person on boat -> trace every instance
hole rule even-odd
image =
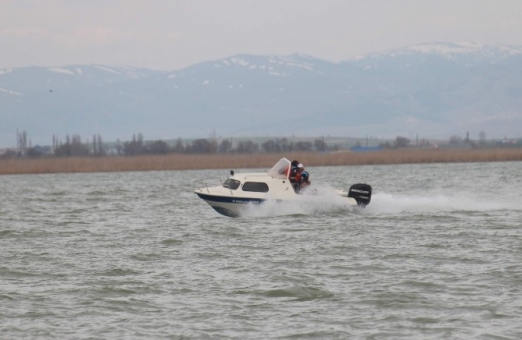
[[[310,185],[311,183],[309,179],[310,177],[309,173],[305,170],[303,165],[300,162],[297,167],[297,173],[295,178],[296,184],[295,188],[297,193],[298,193],[302,190]]]
[[[296,177],[298,169],[299,161],[295,160],[294,159],[291,163],[291,164],[288,177],[291,183],[296,183]]]

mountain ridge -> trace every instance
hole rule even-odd
[[[518,135],[522,120],[522,47],[468,43],[433,43],[415,45],[336,62],[331,62],[300,53],[285,56],[241,54],[196,64],[179,70],[161,71],[130,67],[116,67],[96,64],[21,68],[0,70],[0,145],[13,145],[16,129],[27,131],[35,143],[49,143],[53,135],[78,134],[85,138],[99,133],[106,140],[127,140],[138,131],[151,139],[170,139],[180,137],[208,137],[216,130],[219,135],[234,137],[258,135],[288,135],[317,136],[324,135],[393,137],[399,135],[410,137],[419,134],[428,138],[445,138],[455,134],[464,135],[468,130],[472,135],[484,131],[489,135]]]

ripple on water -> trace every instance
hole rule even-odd
[[[264,291],[258,291],[257,294],[271,298],[290,298],[294,301],[308,301],[318,299],[323,299],[332,297],[334,294],[326,290],[314,287],[298,286],[294,286],[286,288],[272,289]]]
[[[178,239],[167,239],[160,242],[164,245],[169,246],[177,246],[183,244],[183,241]]]

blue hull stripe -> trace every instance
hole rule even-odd
[[[259,204],[265,201],[264,199],[250,198],[234,197],[230,197],[216,196],[199,193],[195,193],[202,199],[208,201],[220,202],[222,203],[243,204],[254,203]]]

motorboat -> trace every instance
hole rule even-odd
[[[296,189],[296,185],[290,181],[289,176],[291,163],[287,158],[282,158],[266,173],[236,173],[231,169],[229,178],[219,185],[209,185],[202,180],[202,187],[194,191],[198,196],[211,206],[214,210],[223,215],[231,217],[238,217],[253,205],[263,204],[268,201],[281,203],[282,202],[305,201],[316,196],[316,192],[310,187],[303,190]],[[343,204],[356,207],[364,207],[370,203],[372,190],[369,184],[358,183],[351,186],[349,190],[342,190],[332,189],[336,196],[343,197]]]

